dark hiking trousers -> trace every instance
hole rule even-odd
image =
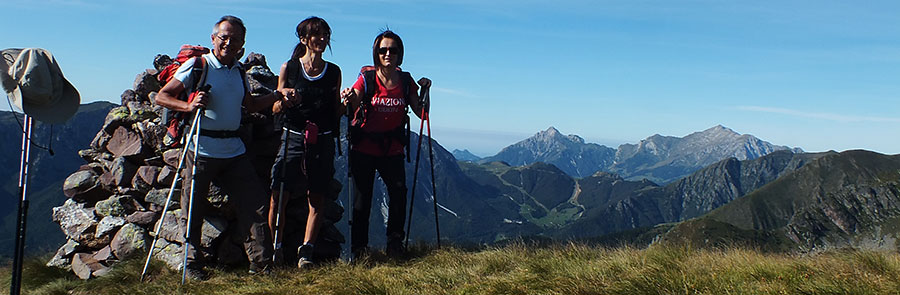
[[[193,200],[194,207],[191,220],[190,239],[191,247],[188,253],[188,264],[194,262],[197,257],[197,247],[200,243],[202,219],[214,209],[207,198],[211,181],[222,189],[236,209],[237,224],[236,231],[244,242],[244,247],[250,262],[263,265],[270,262],[273,252],[267,222],[267,203],[269,198],[250,161],[246,155],[241,155],[236,157],[224,159],[204,157],[200,156],[197,162],[196,174],[194,178],[196,189]],[[190,195],[193,159],[193,154],[189,153],[186,168],[182,170],[183,184],[183,190],[181,196],[182,217],[186,223]]]
[[[375,171],[379,173],[387,188],[389,198],[388,209],[387,234],[388,242],[402,240],[404,236],[405,211],[407,188],[405,182],[405,173],[404,156],[402,155],[380,157],[351,151],[350,156],[351,161],[350,165],[356,190],[352,212],[353,216],[353,223],[351,227],[351,250],[361,250],[368,246],[369,219],[371,210]]]

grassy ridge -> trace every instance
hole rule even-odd
[[[893,252],[846,250],[799,256],[780,254],[765,254],[747,249],[701,250],[686,247],[656,246],[646,249],[624,248],[597,248],[575,244],[544,247],[531,247],[520,244],[471,252],[458,249],[430,250],[416,250],[419,257],[404,261],[390,261],[375,259],[364,264],[335,263],[305,272],[289,269],[279,270],[268,276],[254,276],[246,274],[244,269],[215,270],[210,281],[186,284],[181,291],[186,294],[897,294],[900,289],[900,254]],[[139,283],[142,262],[135,260],[120,264],[107,276],[87,281],[79,280],[69,273],[46,268],[36,259],[26,265],[24,294],[172,294],[178,292],[180,273],[165,269],[161,264],[153,264],[149,282]],[[8,290],[9,267],[0,271],[0,282],[6,283],[1,290]]]

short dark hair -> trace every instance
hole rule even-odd
[[[399,35],[398,35],[389,29],[386,29],[376,36],[374,43],[372,51],[373,55],[373,62],[375,67],[382,67],[379,61],[378,48],[381,41],[386,38],[393,39],[397,44],[399,48],[399,52],[397,62],[397,66],[400,66],[402,64],[404,49],[402,40]]]
[[[221,23],[226,22],[230,23],[233,26],[239,27],[243,35],[246,36],[246,28],[243,23],[241,19],[235,16],[230,15],[226,15],[222,17],[221,17],[219,21],[215,23],[213,30],[213,33],[216,34],[218,33],[218,28]]]
[[[331,28],[324,19],[315,16],[311,16],[297,24],[295,35],[300,39],[314,35],[327,35],[329,39],[327,45],[330,49],[330,42]],[[301,58],[306,52],[306,47],[302,42],[298,42],[293,51],[292,55],[292,59]]]

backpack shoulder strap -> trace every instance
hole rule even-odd
[[[401,82],[403,84],[404,98],[407,102],[406,105],[409,106],[409,104],[408,100],[410,96],[410,92],[412,83],[414,83],[411,75],[409,72],[401,71],[400,70]]]
[[[194,57],[194,64],[192,70],[192,81],[191,85],[185,85],[186,89],[188,89],[192,92],[198,89],[206,84],[207,74],[208,71],[206,59],[201,56],[196,56],[198,57]]]
[[[367,70],[362,73],[364,80],[364,93],[363,100],[362,104],[368,107],[371,103],[372,98],[374,95],[377,88],[376,74],[374,70]]]

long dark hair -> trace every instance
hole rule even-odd
[[[323,18],[312,16],[298,23],[296,30],[296,35],[298,39],[307,38],[313,35],[321,36],[324,35],[328,37],[327,46],[330,50],[330,44],[331,28]],[[298,41],[298,42],[293,51],[291,59],[297,59],[305,55],[306,51],[306,45]]]
[[[397,44],[399,48],[399,52],[397,62],[397,66],[400,66],[402,63],[404,52],[404,48],[402,40],[400,36],[388,29],[386,29],[378,35],[375,39],[372,50],[373,58],[373,64],[377,67],[381,67],[379,59],[378,51],[379,47],[381,41],[386,38],[393,39]]]

